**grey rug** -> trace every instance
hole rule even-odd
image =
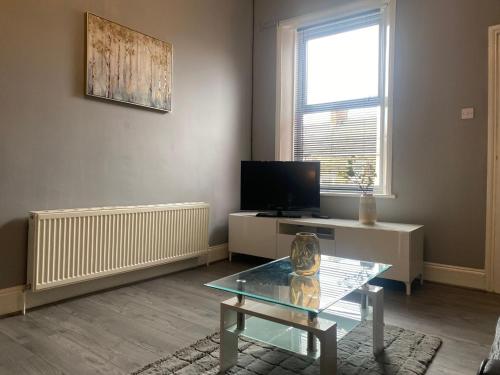
[[[370,324],[363,324],[358,327],[341,339],[338,345],[338,374],[370,374],[419,375],[425,373],[441,344],[440,338],[419,333],[392,326],[385,326],[385,353],[375,359],[372,353],[371,337],[372,329]],[[239,349],[238,364],[225,374],[252,375],[292,375],[296,374],[307,375],[319,375],[318,360],[314,361],[282,350],[242,338],[239,341]],[[218,373],[219,339],[219,334],[215,333],[171,355],[161,359],[133,373],[133,375],[164,375],[168,374],[185,375],[213,375]]]

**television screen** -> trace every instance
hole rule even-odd
[[[241,166],[241,210],[248,211],[290,211],[319,212],[320,204],[320,162],[242,161]]]

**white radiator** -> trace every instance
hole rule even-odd
[[[30,212],[29,228],[28,283],[32,291],[36,291],[79,282],[124,272],[206,255],[208,260],[208,234],[209,206],[206,202],[156,205],[39,211]]]

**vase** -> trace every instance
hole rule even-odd
[[[359,207],[359,221],[363,224],[372,225],[376,222],[377,218],[376,203],[375,197],[371,194],[362,194],[360,198]]]
[[[296,234],[291,246],[291,253],[290,257],[293,271],[298,275],[303,276],[308,276],[316,274],[320,267],[321,257],[319,241],[318,237],[313,233],[301,232]]]

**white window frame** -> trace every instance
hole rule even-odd
[[[385,41],[381,41],[383,45],[380,50],[384,52],[385,65],[381,67],[380,80],[384,87],[385,94],[383,107],[381,143],[381,185],[373,194],[378,197],[396,198],[392,191],[392,153],[393,93],[394,39],[396,0],[357,0],[345,6],[333,8],[329,11],[323,12],[286,20],[279,22],[277,31],[276,112],[275,156],[276,160],[292,160],[293,146],[293,132],[295,113],[295,91],[297,71],[296,60],[296,53],[297,29],[352,16],[364,12],[377,9],[383,9],[383,26],[385,30]],[[360,196],[359,192],[321,191],[322,196]]]

